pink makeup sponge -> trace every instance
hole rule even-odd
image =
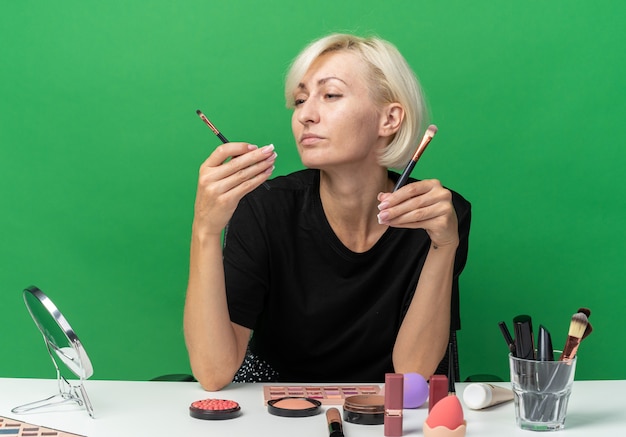
[[[465,436],[466,428],[466,422],[464,419],[462,407],[458,398],[454,395],[449,395],[438,402],[434,405],[424,424],[423,431],[425,437],[461,437]]]
[[[427,382],[423,376],[417,373],[406,373],[404,376],[404,408],[412,409],[413,408],[418,408],[426,402],[429,394],[429,387]]]

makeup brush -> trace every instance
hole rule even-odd
[[[560,361],[571,361],[575,356],[583,335],[588,324],[587,316],[582,312],[578,312],[572,316],[567,341],[559,360]]]
[[[221,133],[202,112],[198,109],[196,112],[197,114],[202,120],[214,133],[222,142],[223,143],[227,143],[229,142]]]
[[[592,331],[592,327],[590,323],[588,322],[587,326],[583,335],[581,339],[582,340],[586,338]],[[590,309],[582,307],[584,308],[578,308],[578,312],[584,313],[587,317],[588,318],[590,317],[591,313]]]
[[[448,395],[456,395],[455,384],[455,366],[456,364],[453,353],[453,345],[451,341],[448,346]]]
[[[328,409],[326,413],[327,420],[329,432],[329,437],[344,437],[343,429],[342,424],[341,415],[338,409],[333,407]]]
[[[406,184],[414,167],[424,151],[436,133],[438,128],[434,125],[430,125],[427,129],[422,139],[413,156],[407,165],[405,169],[398,180],[393,190],[394,193],[396,191]]]

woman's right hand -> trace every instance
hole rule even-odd
[[[276,156],[273,145],[269,145],[259,148],[248,143],[237,142],[223,144],[216,148],[200,167],[194,211],[194,230],[209,234],[220,234],[232,216],[241,198],[259,186],[269,178],[274,168]]]

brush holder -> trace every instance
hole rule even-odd
[[[574,379],[577,357],[569,361],[540,361],[517,358],[509,354],[511,382],[514,396],[516,422],[519,427],[526,430],[541,431],[554,431],[564,428],[568,402],[571,392]]]

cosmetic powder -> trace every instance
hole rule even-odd
[[[321,402],[314,399],[303,397],[285,397],[268,401],[268,412],[273,415],[285,417],[306,417],[318,414],[321,410]]]
[[[346,397],[343,407],[344,413],[344,420],[351,423],[366,425],[378,425],[384,423],[384,402],[385,398],[381,395],[357,395],[357,396]]]
[[[193,402],[189,408],[190,416],[198,419],[213,420],[220,420],[231,419],[237,417],[241,414],[241,409],[238,403],[232,400],[214,399],[205,399]]]

